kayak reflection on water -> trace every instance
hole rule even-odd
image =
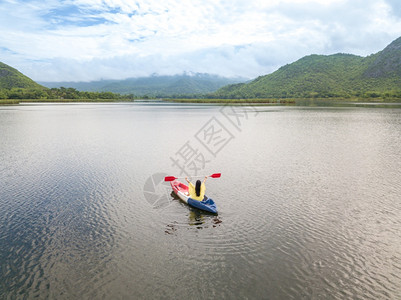
[[[184,229],[205,229],[210,227],[215,228],[219,226],[222,222],[221,218],[212,214],[203,212],[197,209],[193,209],[191,208],[189,212],[188,219],[188,224],[180,224],[176,221],[166,225],[165,232],[167,234],[176,234],[179,228]]]
[[[201,229],[208,228],[210,224],[206,222],[210,220],[213,228],[214,228],[221,225],[218,224],[222,223],[222,221],[218,216],[214,216],[210,214],[197,210],[193,209],[192,211],[192,208],[189,214],[189,225],[192,226],[196,226],[197,229]]]
[[[196,226],[197,229],[203,229],[203,227],[201,225],[205,223],[204,217],[199,211],[191,210],[189,214],[189,225],[192,226]]]

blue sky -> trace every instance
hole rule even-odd
[[[130,1],[117,0],[0,0],[0,61],[10,65],[37,81],[84,81],[145,76],[156,73],[162,75],[196,72],[217,74],[224,76],[252,78],[270,73],[282,66],[310,54],[349,53],[364,56],[378,52],[395,39],[401,36],[401,1],[397,0],[165,0]]]

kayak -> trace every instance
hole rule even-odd
[[[189,205],[198,209],[217,214],[217,208],[215,202],[210,198],[209,198],[205,195],[204,199],[201,201],[195,200],[189,197],[188,190],[188,186],[176,180],[170,182],[171,186],[175,193],[181,200]]]

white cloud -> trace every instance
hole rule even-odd
[[[401,18],[401,2],[398,0],[386,0],[387,4],[390,8],[392,12],[397,18]]]
[[[273,71],[280,66],[312,53],[327,54],[343,52],[365,55],[381,50],[387,44],[401,35],[400,5],[394,0],[208,0],[179,1],[175,0],[140,0],[136,1],[110,0],[35,0],[21,1],[3,0],[0,4],[0,49],[1,61],[9,64],[36,80],[93,80],[101,78],[120,78],[149,75],[153,73],[172,74],[186,71],[215,73],[219,75],[256,77]]]

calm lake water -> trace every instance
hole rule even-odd
[[[130,103],[126,104],[67,104],[2,106],[0,112],[0,299],[46,298],[57,299],[234,299],[401,299],[401,108],[319,108],[273,106],[252,108],[226,106]],[[207,194],[216,201],[219,211],[217,216],[196,211],[174,198],[169,187],[160,180],[166,175],[181,176],[185,172],[202,175],[222,172],[222,178],[207,180]]]

